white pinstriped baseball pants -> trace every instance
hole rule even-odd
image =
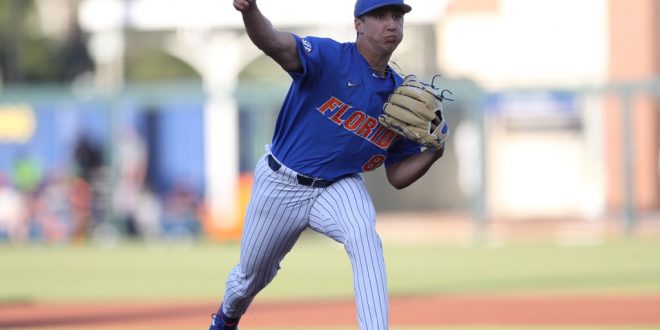
[[[362,176],[358,174],[343,178],[326,188],[314,188],[298,184],[295,171],[283,166],[275,173],[269,166],[265,154],[257,163],[252,194],[244,222],[239,263],[234,267],[227,280],[223,304],[223,312],[230,317],[240,317],[245,312],[257,293],[273,279],[280,267],[280,262],[291,249],[305,228],[310,228],[343,244],[351,262],[359,328],[365,330],[379,330],[388,329],[388,303],[386,274],[381,241],[375,229],[375,210]]]

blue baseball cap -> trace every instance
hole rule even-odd
[[[355,6],[354,17],[357,18],[369,12],[385,6],[397,6],[401,8],[405,14],[406,13],[410,12],[412,8],[409,5],[405,4],[403,0],[357,0]]]

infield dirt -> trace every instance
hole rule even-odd
[[[446,296],[396,297],[391,299],[391,323],[393,327],[403,326],[499,325],[516,326],[656,326],[660,326],[660,296],[563,296]],[[153,302],[141,302],[129,301],[123,302],[84,304],[51,304],[29,303],[0,305],[0,329],[98,329],[102,328],[123,329],[203,329],[208,326],[210,315],[217,306],[216,301],[180,302],[173,301]],[[289,327],[305,329],[327,326],[343,326],[352,328],[356,326],[355,307],[353,300],[308,301],[256,301],[240,323],[244,329],[256,329],[268,327]]]

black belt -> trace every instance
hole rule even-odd
[[[324,188],[329,186],[336,181],[332,181],[312,178],[297,174],[297,180],[299,184],[316,188]],[[269,166],[273,171],[277,172],[282,166],[272,155],[268,155],[268,162]]]

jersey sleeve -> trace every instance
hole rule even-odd
[[[316,75],[318,70],[321,66],[323,60],[321,56],[322,52],[319,50],[322,47],[320,38],[312,37],[303,37],[293,34],[296,42],[297,52],[303,68],[302,72],[288,72],[294,80]]]
[[[400,137],[388,150],[388,155],[385,162],[385,168],[393,164],[401,161],[408,157],[421,152],[421,147],[419,144],[412,141],[404,137]]]
[[[294,34],[294,38],[296,42],[297,52],[303,68],[301,72],[288,72],[291,77],[295,80],[310,79],[314,77],[318,77],[322,74],[322,70],[336,66],[338,58],[340,55],[339,51],[341,44],[329,38],[324,38],[311,36],[301,37]]]

